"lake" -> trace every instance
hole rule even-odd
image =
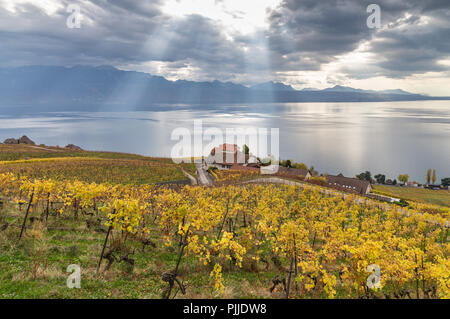
[[[106,150],[169,157],[175,141],[171,141],[171,132],[178,127],[185,127],[193,131],[193,121],[201,119],[204,127],[233,128],[280,128],[280,159],[290,159],[312,165],[321,173],[338,174],[349,176],[368,170],[374,175],[378,173],[386,174],[387,178],[397,178],[398,174],[406,173],[410,175],[410,180],[425,181],[426,169],[436,168],[439,182],[442,177],[450,177],[450,101],[416,101],[411,102],[352,103],[297,103],[218,105],[163,105],[128,111],[108,111],[100,109],[94,111],[35,111],[31,108],[15,109],[0,108],[0,140],[27,135],[37,143],[65,146],[70,143],[78,145],[87,150]]]

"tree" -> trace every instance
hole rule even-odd
[[[288,159],[287,161],[286,159],[286,167],[290,168],[291,166],[292,168],[292,161]]]
[[[311,165],[309,169],[308,169],[311,175],[313,176],[317,176],[318,174],[319,173],[315,170],[314,166]]]
[[[386,178],[386,176],[382,174],[378,174],[374,176],[377,182],[377,183],[381,184],[385,184]]]
[[[427,171],[426,177],[426,181],[427,185],[430,184],[431,178],[431,169],[430,167]]]
[[[409,176],[408,174],[401,174],[398,176],[398,180],[404,184],[408,182]]]
[[[293,163],[292,166],[294,168],[308,170],[307,165],[303,163]]]
[[[269,155],[261,160],[258,157],[258,160],[264,165],[262,166],[275,165],[280,165],[280,163],[279,161],[274,155],[270,154]]]
[[[243,148],[244,154],[247,155],[249,154],[249,147],[245,144],[244,143]]]
[[[397,185],[397,180],[395,178],[393,181],[393,185]]]
[[[432,180],[432,182],[434,185],[437,179],[436,174],[436,169],[433,169]]]
[[[280,166],[292,168],[294,168],[308,170],[306,164],[302,163],[298,163],[291,161],[293,160],[287,159],[289,160],[283,160],[280,162]]]
[[[402,207],[406,207],[410,205],[409,204],[406,200],[402,199],[401,199],[397,202],[393,202],[396,204]]]
[[[280,161],[280,166],[285,167],[292,167],[292,161],[288,159],[289,160],[284,160]]]
[[[441,179],[441,184],[444,186],[450,186],[450,177],[445,178]]]
[[[361,180],[365,180],[371,182],[372,178],[371,176],[371,172],[369,171],[365,171],[367,172],[364,172],[358,175],[356,175],[357,178]]]

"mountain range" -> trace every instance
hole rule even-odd
[[[96,105],[125,105],[138,107],[160,103],[174,104],[181,103],[187,104],[192,103],[293,102],[364,102],[450,99],[445,97],[433,97],[396,90],[381,91],[356,89],[343,86],[336,86],[322,90],[312,89],[295,90],[292,86],[281,83],[273,82],[260,83],[249,87],[235,83],[215,81],[211,82],[198,82],[182,80],[170,81],[160,76],[156,76],[141,72],[120,70],[110,66],[100,66],[96,67],[79,65],[71,67],[51,66],[29,66],[13,68],[0,68],[0,107],[20,105],[32,106],[37,105],[59,105],[63,106]]]

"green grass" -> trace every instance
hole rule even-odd
[[[22,214],[11,204],[0,212],[3,220],[7,220],[14,225],[0,232],[0,299],[37,298],[159,298],[166,285],[161,279],[162,273],[175,267],[178,255],[177,248],[168,249],[161,238],[152,238],[156,244],[156,248],[148,246],[143,252],[139,243],[132,243],[137,250],[132,257],[135,261],[135,266],[131,270],[124,264],[115,263],[107,272],[96,273],[96,268],[105,236],[105,232],[97,232],[87,229],[84,216],[77,220],[71,216],[61,216],[51,215],[47,226],[38,222],[27,229],[21,242],[17,242]],[[270,280],[277,273],[273,269],[257,273],[249,270],[232,268],[224,271],[224,281],[227,288],[221,297],[234,298],[280,298],[281,294],[269,294]],[[180,268],[180,276],[187,288],[186,295],[178,294],[176,298],[219,298],[213,288],[214,284],[210,276],[211,266],[204,266],[191,256],[184,256]],[[81,289],[69,289],[66,285],[68,274],[66,270],[69,264],[79,264],[82,270],[81,281]],[[68,230],[58,230],[63,227]]]
[[[430,204],[443,206],[450,207],[450,190],[433,190],[420,188],[410,187],[401,187],[382,185],[373,185],[373,192],[381,194],[413,201]]]

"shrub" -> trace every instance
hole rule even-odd
[[[403,207],[408,207],[409,205],[409,204],[406,200],[402,199],[399,200],[401,201],[395,202],[395,204],[400,206]]]

